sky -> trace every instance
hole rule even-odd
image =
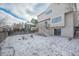
[[[47,9],[50,4],[48,3],[0,3],[0,12],[7,13],[5,14],[10,15],[16,18],[17,19],[25,21],[30,20],[33,16],[33,18],[37,18],[37,15],[41,13]]]

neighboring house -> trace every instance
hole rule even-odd
[[[51,3],[47,10],[42,13],[39,15],[38,16],[38,25],[37,25],[39,28],[39,33],[44,33],[50,35],[62,36],[67,37],[74,37],[75,30],[75,26],[76,27],[78,27],[77,29],[76,29],[77,31],[78,29],[77,33],[79,32],[79,29],[78,28],[79,28],[79,25],[77,24],[79,24],[78,17],[78,13],[79,13],[77,9],[76,10],[76,6],[78,6],[78,4],[72,3]]]
[[[23,29],[23,24],[19,23],[14,23],[13,28],[14,31],[21,30]]]

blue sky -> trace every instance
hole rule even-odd
[[[3,11],[8,14],[13,16],[14,17],[15,17],[21,20],[28,20],[32,18],[32,17],[36,18],[38,14],[39,14],[47,9],[50,4],[46,3],[16,3],[10,4],[12,3],[3,3],[5,4],[1,4],[0,7],[0,11]]]

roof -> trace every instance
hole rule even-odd
[[[51,19],[52,18],[48,18],[43,20],[38,22],[38,23],[46,21]]]

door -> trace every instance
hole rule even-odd
[[[74,37],[79,38],[79,27],[75,27],[74,32]]]
[[[61,29],[54,29],[54,35],[61,36]]]

